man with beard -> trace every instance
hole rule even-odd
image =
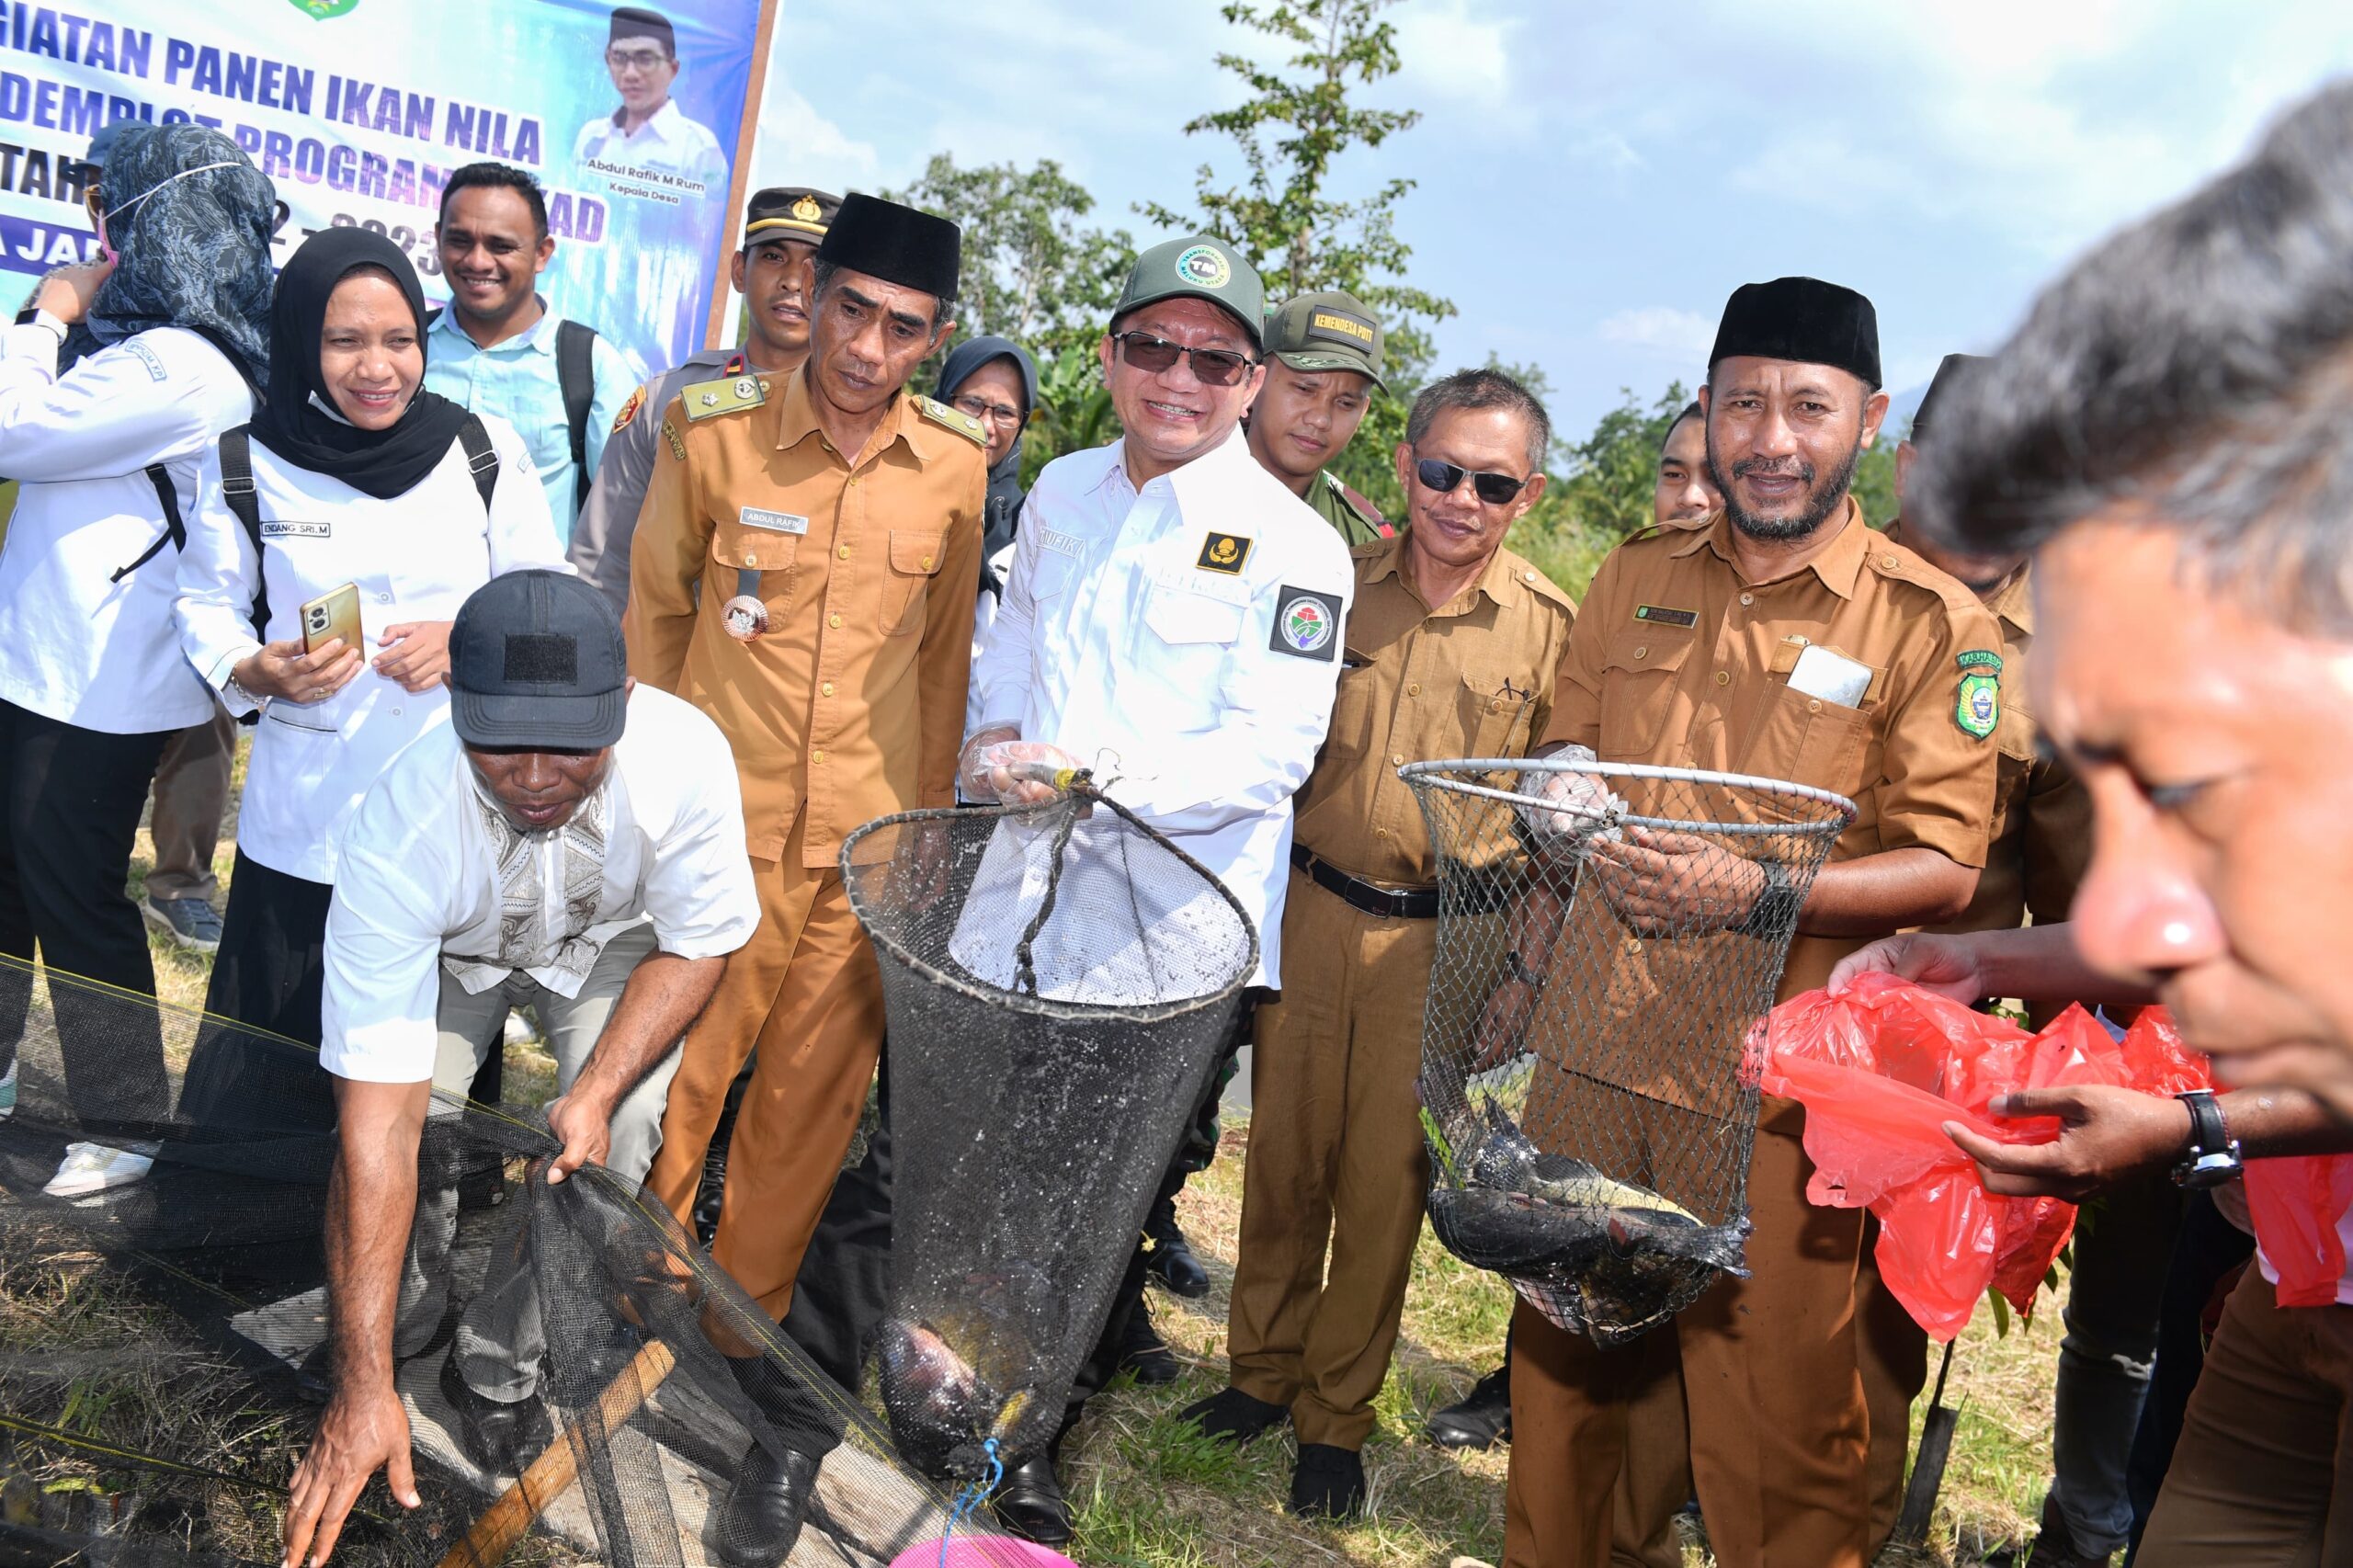
[[[567,558],[576,571],[599,587],[619,612],[627,609],[631,541],[657,453],[659,415],[688,383],[754,374],[775,383],[807,360],[810,343],[810,290],[814,255],[840,205],[840,198],[809,187],[767,187],[755,193],[747,203],[743,244],[730,264],[733,285],[745,298],[750,335],[740,349],[710,348],[697,352],[631,395],[611,425],[591,490],[572,534]]]
[[[1545,743],[1586,747],[1605,761],[1672,765],[1790,779],[1851,798],[1859,810],[1799,910],[1780,994],[1818,987],[1838,959],[1868,938],[1956,917],[1968,906],[1984,857],[1995,779],[2000,639],[1992,618],[1963,586],[1870,529],[1848,491],[1856,462],[1884,418],[1874,311],[1859,293],[1813,278],[1790,278],[1736,290],[1724,311],[1701,396],[1709,465],[1726,504],[1707,524],[1638,535],[1603,562],[1571,632]],[[1869,1420],[1856,1360],[1855,1282],[1863,1237],[1860,1211],[1809,1207],[1802,1106],[1769,1096],[1762,1104],[1748,1178],[1750,1278],[1727,1278],[1643,1346],[1604,1352],[1522,1304],[1514,1317],[1513,1453],[1506,1505],[1506,1568],[1599,1568],[1610,1560],[1614,1484],[1628,1461],[1626,1412],[1650,1376],[1681,1372],[1689,1416],[1688,1455],[1716,1561],[1730,1568],[1784,1562],[1861,1568],[1870,1548]],[[1619,908],[1686,929],[1744,929],[1776,908],[1774,881],[1753,862],[1736,889],[1687,851],[1692,840],[1631,828],[1624,841],[1595,843],[1591,867]],[[1505,1016],[1529,1017],[1539,986],[1576,982],[1532,921],[1522,918],[1520,960],[1496,994]],[[1547,790],[1566,799],[1591,781],[1562,773]],[[1630,1468],[1654,1474],[1676,1455],[1640,1455]]]

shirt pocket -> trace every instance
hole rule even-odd
[[[888,571],[882,592],[880,629],[886,635],[903,635],[917,631],[923,620],[929,583],[938,573],[944,555],[945,532],[892,528],[889,535]]]
[[[1220,649],[1233,645],[1239,638],[1244,616],[1244,606],[1206,594],[1165,584],[1148,587],[1144,609],[1144,623],[1162,642],[1180,647],[1209,647]]]
[[[1776,683],[1769,687],[1765,708],[1738,767],[1744,773],[1814,787],[1853,799],[1862,786],[1870,747],[1877,727],[1875,710],[1852,708]]]
[[[737,521],[721,523],[712,532],[710,553],[720,605],[745,590],[745,572],[757,573],[756,592],[775,617],[790,604],[797,580],[797,555],[801,538],[793,534],[748,527]]]
[[[1692,632],[1645,626],[1617,633],[1604,649],[1598,757],[1610,760],[1652,761],[1679,690],[1679,673],[1690,655],[1696,639]]]
[[[1324,755],[1334,759],[1347,759],[1363,756],[1370,749],[1372,731],[1378,717],[1378,672],[1368,663],[1344,667],[1336,685]],[[1350,652],[1347,656],[1352,661],[1359,656]]]
[[[1465,756],[1472,759],[1503,759],[1522,756],[1527,749],[1531,708],[1529,692],[1503,675],[1465,671],[1458,701]]]

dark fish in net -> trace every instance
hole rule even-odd
[[[895,1314],[882,1324],[879,1344],[881,1393],[894,1443],[908,1460],[927,1473],[973,1475],[986,1468],[983,1446],[988,1439],[1008,1440],[1038,1398],[1034,1371],[1040,1362],[1026,1326],[1044,1317],[1039,1294],[1049,1287],[1037,1270],[1018,1266],[1007,1274],[968,1278],[954,1300],[936,1305],[916,1318]]]

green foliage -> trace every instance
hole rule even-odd
[[[1851,492],[1861,505],[1866,517],[1874,527],[1884,528],[1897,517],[1900,510],[1895,483],[1895,441],[1883,432],[1878,442],[1859,458]]]
[[[962,169],[945,153],[935,154],[915,184],[887,197],[951,219],[964,230],[958,337],[993,334],[1049,352],[1071,337],[1098,334],[1135,245],[1128,232],[1083,226],[1078,222],[1093,210],[1096,199],[1050,159],[1026,171],[1010,163]]]

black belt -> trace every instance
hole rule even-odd
[[[1290,850],[1291,864],[1319,885],[1363,913],[1378,917],[1398,919],[1435,919],[1439,910],[1439,894],[1436,888],[1392,890],[1337,869],[1295,841]]]

